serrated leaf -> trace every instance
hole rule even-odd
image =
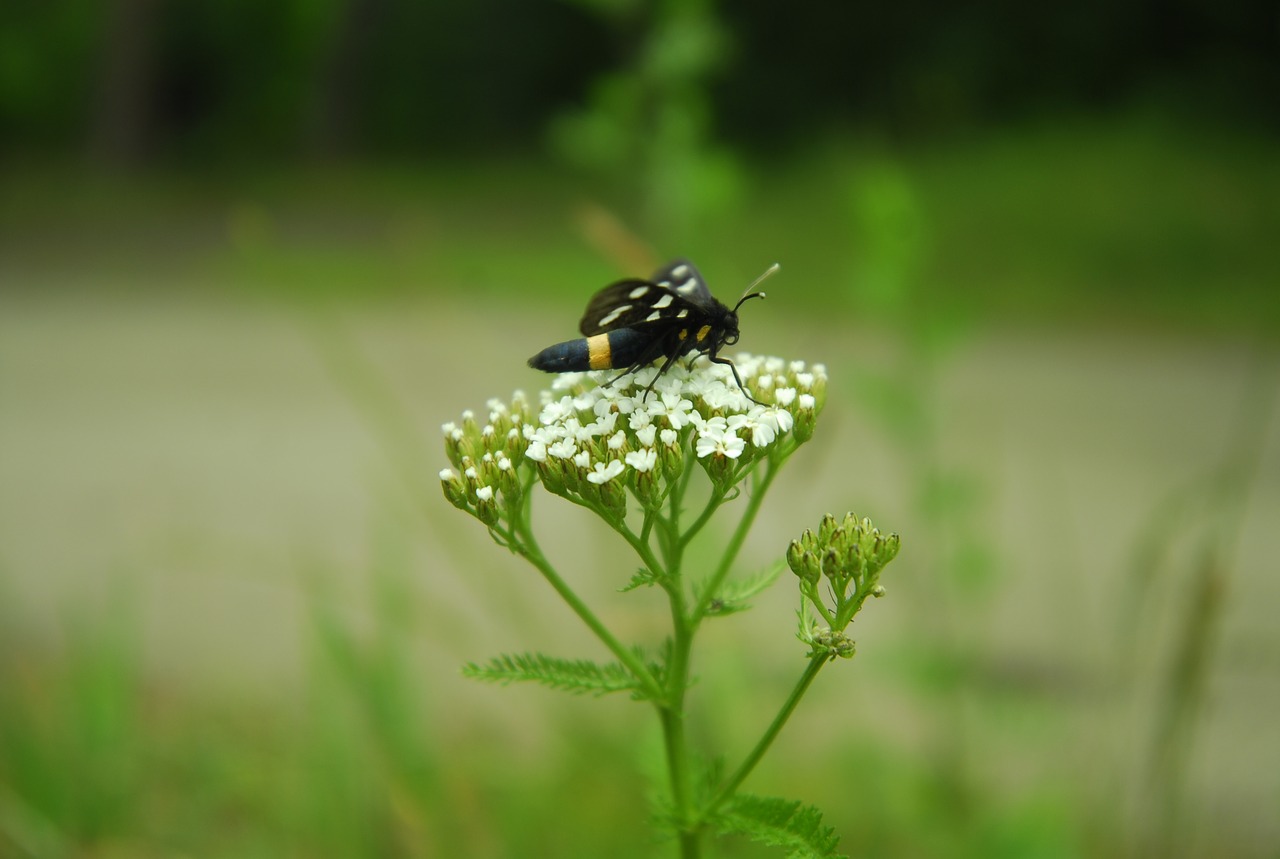
[[[659,583],[659,577],[650,570],[646,568],[639,568],[627,584],[618,590],[624,593],[644,587],[650,587]]]
[[[786,848],[788,859],[845,859],[834,851],[839,843],[834,829],[823,824],[821,812],[814,807],[778,798],[739,795],[712,821],[719,835],[741,835],[763,844]]]
[[[761,593],[774,583],[786,567],[785,563],[780,561],[766,570],[744,579],[723,582],[711,601],[708,610],[708,615],[723,616],[750,609],[749,600]]]
[[[465,677],[506,685],[517,682],[535,682],[553,688],[577,694],[601,695],[621,691],[638,692],[639,684],[621,663],[598,664],[587,660],[573,660],[557,658],[538,653],[525,654],[504,654],[494,658],[484,665],[469,663],[462,668]]]

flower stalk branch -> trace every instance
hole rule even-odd
[[[470,412],[443,428],[449,466],[439,473],[447,501],[482,522],[496,542],[527,560],[614,657],[616,666],[539,655],[503,657],[464,669],[470,676],[502,682],[525,679],[592,694],[625,689],[654,706],[662,732],[668,784],[661,815],[683,859],[698,857],[708,831],[743,833],[768,843],[803,844],[808,851],[793,855],[834,856],[835,838],[815,810],[784,815],[774,800],[742,796],[740,788],[775,741],[823,666],[836,657],[853,656],[853,644],[844,631],[868,596],[880,596],[879,573],[897,551],[897,536],[884,536],[866,519],[825,517],[816,532],[808,531],[786,551],[786,561],[797,577],[802,603],[798,637],[809,646],[807,664],[794,688],[750,752],[727,779],[716,779],[694,762],[713,757],[691,752],[686,727],[696,634],[705,620],[742,610],[750,597],[776,579],[781,565],[745,581],[730,578],[744,544],[783,465],[812,435],[826,395],[826,371],[820,366],[742,355],[734,361],[753,398],[746,396],[725,366],[700,360],[690,367],[674,366],[658,380],[652,367],[614,381],[604,374],[563,373],[535,404],[519,392],[508,402],[489,400],[487,422]],[[643,566],[621,590],[657,585],[668,597],[671,630],[664,646],[649,649],[624,644],[574,590],[547,557],[535,536],[531,510],[538,486],[599,516],[633,551]],[[709,540],[717,513],[737,502],[743,508],[708,577],[691,580],[684,560],[694,539]]]

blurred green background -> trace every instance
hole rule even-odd
[[[675,256],[692,256],[723,299],[777,260],[769,301],[745,309],[743,348],[827,364],[833,387],[816,437],[782,477],[749,544],[754,557],[774,557],[824,513],[854,510],[903,535],[904,550],[857,630],[859,658],[825,674],[747,789],[805,799],[824,810],[850,856],[1277,856],[1280,849],[1280,628],[1280,430],[1275,408],[1280,366],[1280,52],[1274,3],[771,4],[617,0],[322,0],[273,4],[246,0],[18,0],[0,6],[0,856],[665,856],[645,829],[645,773],[654,771],[655,727],[645,707],[464,683],[458,666],[510,649],[601,655],[540,581],[439,498],[440,424],[494,396],[545,385],[524,358],[568,336],[593,290]],[[783,580],[753,611],[716,622],[696,655],[695,733],[711,752],[740,757],[802,668],[791,583]],[[648,593],[617,594],[635,566],[588,521],[548,497],[538,512],[550,551],[606,619],[639,641],[658,643],[664,610]],[[772,855],[728,841],[716,856]]]

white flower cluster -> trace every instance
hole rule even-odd
[[[448,499],[491,525],[507,517],[523,496],[526,479],[538,478],[548,490],[621,511],[628,489],[646,504],[660,503],[665,493],[661,487],[684,470],[686,456],[693,456],[717,482],[734,480],[764,456],[784,457],[809,438],[825,397],[826,375],[823,366],[741,354],[733,360],[755,403],[740,390],[730,367],[698,358],[690,369],[677,364],[655,381],[656,367],[619,377],[617,371],[560,374],[541,396],[538,410],[519,392],[509,405],[490,399],[488,422],[482,425],[474,413],[464,412],[461,425],[451,422],[443,426],[450,466],[439,473]],[[534,473],[521,468],[528,462]]]
[[[656,368],[648,368],[612,381],[617,371],[561,374],[542,396],[542,408],[535,425],[527,423],[522,430],[528,445],[524,456],[533,461],[566,460],[586,471],[586,480],[599,485],[622,475],[628,468],[642,474],[656,469],[663,451],[680,447],[688,434],[697,434],[693,450],[698,458],[719,457],[734,459],[762,452],[792,429],[798,417],[811,422],[826,382],[825,367],[743,354],[733,359],[744,384],[762,404],[751,401],[739,388],[730,367],[700,358],[691,370],[677,364],[653,384]]]

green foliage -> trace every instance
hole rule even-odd
[[[622,663],[599,664],[586,660],[560,659],[537,653],[498,656],[483,664],[469,663],[462,669],[465,677],[506,685],[517,682],[533,682],[575,694],[591,694],[597,696],[620,691],[629,691],[635,694],[642,694],[641,686]]]
[[[835,853],[839,840],[832,827],[824,825],[821,812],[811,806],[778,798],[739,795],[711,821],[720,835],[742,835],[760,843],[785,848],[789,859],[837,859],[842,855]]]
[[[779,561],[768,568],[753,575],[743,576],[723,582],[715,593],[709,596],[703,592],[701,583],[695,583],[694,588],[699,599],[708,603],[708,616],[725,616],[747,610],[751,607],[750,600],[767,590],[777,579],[786,567],[785,563]]]
[[[548,136],[553,150],[565,161],[593,175],[600,187],[613,188],[627,217],[639,221],[648,237],[695,243],[712,218],[724,217],[741,198],[742,172],[733,153],[714,143],[709,89],[713,73],[724,63],[728,39],[710,3],[654,3],[646,16],[633,15],[631,7],[590,4],[640,45],[628,67],[602,74],[592,83],[587,107],[558,115],[551,123]]]

